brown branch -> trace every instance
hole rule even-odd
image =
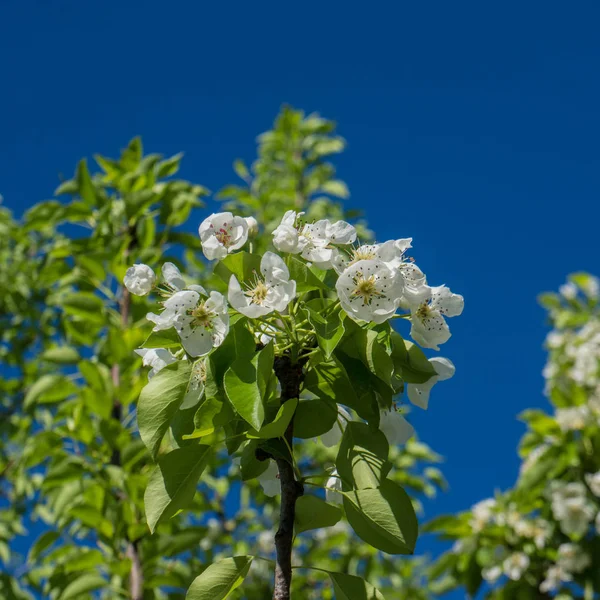
[[[143,600],[144,577],[137,540],[131,540],[127,536],[127,541],[126,556],[130,559],[132,564],[129,579],[129,588],[131,600]],[[124,329],[128,326],[130,306],[131,299],[129,291],[123,287],[123,294],[119,304],[119,310],[121,317],[121,324]],[[112,418],[120,422],[122,419],[122,405],[116,393],[113,399]],[[114,389],[117,390],[120,385],[120,364],[114,363],[111,370],[112,381]],[[119,449],[115,448],[112,453],[111,464],[117,466],[121,466],[121,454]]]
[[[276,457],[281,488],[281,499],[279,528],[275,536],[276,560],[275,581],[273,595],[273,600],[290,600],[292,574],[291,561],[296,500],[304,493],[302,484],[296,480],[293,465],[283,458]],[[281,404],[291,399],[299,397],[300,385],[303,378],[302,363],[293,363],[288,356],[275,358],[274,369],[281,386]],[[285,433],[285,437],[291,449],[293,448],[293,417]]]

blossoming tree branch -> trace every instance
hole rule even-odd
[[[388,554],[412,554],[419,529],[411,498],[390,478],[389,445],[405,444],[415,431],[402,414],[402,393],[415,405],[426,410],[432,385],[453,375],[455,366],[446,358],[427,359],[421,348],[437,349],[451,337],[447,319],[462,314],[463,298],[444,286],[432,286],[410,256],[411,238],[361,246],[354,226],[344,221],[304,222],[302,213],[287,211],[272,234],[273,251],[252,253],[252,241],[258,230],[258,221],[225,212],[211,215],[200,224],[199,233],[205,258],[215,262],[209,290],[189,280],[170,262],[163,263],[160,278],[148,264],[133,264],[124,277],[125,295],[154,295],[157,309],[146,317],[153,327],[139,353],[149,370],[149,381],[140,396],[137,415],[140,436],[157,463],[145,493],[146,517],[151,531],[191,503],[200,476],[214,453],[225,453],[245,482],[257,478],[267,495],[280,495],[280,515],[275,544],[273,599],[290,599],[293,568],[319,569],[318,565],[292,565],[294,536],[303,531],[332,526],[345,517],[356,534],[369,545]],[[226,598],[243,580],[257,556],[234,556],[209,565],[193,582],[186,596],[191,600]],[[334,467],[302,472],[294,451],[295,443],[319,437],[324,445],[339,447]],[[371,598],[383,598],[379,591],[359,577],[329,572],[332,583],[339,596],[360,589]],[[412,343],[391,327],[391,320],[409,321]]]

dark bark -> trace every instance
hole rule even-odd
[[[275,535],[276,559],[275,581],[273,595],[273,600],[290,600],[292,573],[291,557],[292,553],[296,501],[304,492],[302,484],[296,480],[293,466],[285,459],[276,457],[281,489],[281,499],[279,528]],[[275,358],[274,370],[281,385],[281,404],[291,399],[299,397],[300,387],[303,377],[302,362],[293,363],[288,356]],[[285,433],[285,437],[291,449],[293,449],[293,418]]]
[[[144,581],[143,572],[137,540],[131,540],[127,538],[126,556],[130,559],[132,564],[129,579],[129,589],[131,600],[143,600],[143,591]],[[122,418],[122,405],[116,392],[120,385],[120,367],[118,363],[112,365],[111,374],[115,395],[113,399],[112,418],[120,422]],[[119,305],[121,317],[121,323],[124,329],[128,324],[130,305],[130,295],[128,290],[123,287],[123,295]],[[121,454],[119,448],[114,448],[111,458],[111,464],[121,467]]]

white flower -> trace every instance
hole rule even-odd
[[[592,492],[595,496],[600,497],[600,471],[593,474],[586,474],[585,477],[587,483]]]
[[[600,293],[600,281],[597,277],[589,276],[581,285],[582,289],[587,296],[591,298],[597,298]]]
[[[520,580],[520,579],[529,566],[530,560],[528,556],[520,551],[512,554],[503,561],[503,571],[511,580],[516,581]]]
[[[152,368],[148,373],[148,379],[150,379],[157,373],[166,366],[174,362],[178,359],[169,352],[171,351],[161,348],[150,349],[146,348],[135,349],[135,353],[142,357],[142,364],[146,367],[150,366]]]
[[[551,488],[551,505],[553,514],[557,521],[559,521],[561,530],[567,535],[582,536],[587,532],[589,524],[596,515],[596,509],[587,499],[585,486],[581,483],[577,482],[566,484],[559,483]]]
[[[257,235],[259,231],[259,227],[258,222],[255,217],[246,217],[245,219],[248,229],[248,236],[250,237],[254,237]]]
[[[156,276],[153,270],[148,266],[144,264],[136,264],[127,269],[123,282],[128,291],[133,294],[139,296],[146,296],[152,289],[156,280]]]
[[[558,348],[564,344],[565,340],[565,334],[557,331],[550,331],[546,337],[546,344],[549,348],[554,349]]]
[[[566,408],[560,408],[556,410],[555,418],[562,431],[574,431],[583,430],[590,421],[590,412],[588,407],[584,405]]]
[[[361,260],[347,268],[336,282],[336,288],[341,305],[348,315],[356,320],[369,321],[377,323],[381,323],[392,317],[396,311],[403,287],[401,278],[387,267],[383,262],[376,260]]]
[[[485,526],[492,520],[496,506],[496,499],[489,498],[481,501],[472,506],[471,511],[472,514],[470,522],[471,527],[474,532],[477,533],[483,530]]]
[[[273,232],[273,244],[277,250],[294,254],[300,254],[304,259],[313,263],[319,268],[328,269],[332,267],[332,261],[336,258],[338,251],[334,246],[352,244],[356,239],[356,229],[345,221],[339,221],[332,224],[326,219],[303,225],[297,221],[303,213],[297,213],[293,211],[287,211],[280,224]]]
[[[337,404],[338,417],[332,428],[326,433],[321,435],[320,438],[324,446],[329,447],[333,447],[338,445],[342,437],[347,422],[352,420],[351,414],[342,406]]]
[[[277,465],[273,460],[269,460],[269,464],[266,470],[260,475],[257,478],[265,494],[270,497],[274,497],[280,493],[280,482],[279,482]]]
[[[568,582],[572,580],[571,575],[563,570],[559,565],[552,565],[546,572],[546,576],[540,585],[539,588],[542,593],[552,592],[558,589],[563,582]]]
[[[235,275],[231,276],[229,284],[228,298],[233,308],[248,317],[253,318],[264,316],[274,311],[283,312],[296,295],[296,282],[289,279],[289,271],[283,260],[276,253],[266,251],[261,260],[260,269],[262,277],[257,274],[252,282],[244,282],[246,290],[242,289]]]
[[[222,260],[231,252],[240,248],[245,244],[248,238],[248,224],[244,218],[232,215],[229,211],[221,213],[215,213],[206,218],[201,224],[199,228],[199,234],[201,239],[203,254],[210,260]]]
[[[185,286],[185,282],[178,268],[172,262],[167,262],[163,264],[161,272],[162,272],[162,276],[166,284],[172,289],[176,291],[184,290]]]
[[[414,435],[415,431],[411,424],[396,410],[392,408],[391,410],[380,410],[380,419],[379,428],[385,436],[390,445],[403,445]]]
[[[578,545],[569,543],[559,545],[558,552],[557,565],[566,572],[573,573],[580,573],[586,569],[591,563],[591,559]]]
[[[183,290],[176,293],[164,302],[164,310],[159,316],[149,312],[147,319],[155,323],[154,331],[174,327],[179,335],[184,348],[190,356],[202,356],[210,352],[213,347],[218,347],[224,340],[229,330],[229,317],[225,298],[219,292],[213,291],[207,299],[195,290]]]
[[[560,286],[559,289],[560,294],[565,298],[571,300],[576,298],[578,290],[576,285],[571,282],[569,282]]]
[[[407,391],[408,397],[411,403],[423,409],[427,410],[430,392],[433,386],[439,381],[447,380],[453,376],[455,372],[455,366],[450,360],[442,357],[435,357],[428,360],[435,370],[437,374],[424,383],[420,384],[407,384]]]
[[[326,483],[326,501],[330,503],[337,504],[342,504],[343,500],[343,497],[341,493],[342,489],[342,482],[338,475],[338,471],[334,469]]]
[[[495,566],[482,569],[482,576],[485,581],[491,584],[494,584],[501,577],[502,573],[502,568],[499,566]]]
[[[460,315],[464,307],[464,300],[462,296],[451,292],[446,286],[428,287],[429,299],[421,304],[416,308],[411,308],[411,337],[423,347],[439,350],[439,344],[445,343],[451,336],[450,331],[444,317],[451,317]]]

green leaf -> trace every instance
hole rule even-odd
[[[297,287],[297,292],[301,294],[308,291],[321,289],[326,290],[328,289],[322,279],[327,273],[313,267],[308,267],[307,263],[289,254],[285,260],[290,273],[290,279],[296,281]]]
[[[183,156],[183,153],[179,153],[167,159],[157,163],[156,167],[156,172],[157,178],[165,178],[175,174],[179,169],[179,165],[181,160]]]
[[[172,451],[159,457],[158,463],[150,477],[144,498],[146,517],[150,531],[154,532],[159,521],[163,521],[175,515],[179,510],[188,506],[193,499],[197,486],[198,481],[210,458],[211,447],[206,445],[190,445]]]
[[[256,451],[259,445],[258,440],[252,440],[245,445],[242,451],[240,465],[242,480],[245,481],[256,478],[264,472],[268,468],[269,460],[259,461],[256,457]]]
[[[332,353],[344,335],[345,331],[342,319],[342,314],[339,308],[330,313],[324,318],[323,313],[331,305],[333,301],[324,301],[320,299],[314,299],[305,304],[306,310],[308,314],[308,318],[315,331],[320,349],[322,349],[326,359],[330,358]]]
[[[323,183],[320,188],[321,192],[323,192],[339,198],[346,199],[350,196],[350,193],[347,186],[343,181],[339,180],[331,180]]]
[[[104,304],[101,298],[90,292],[73,292],[62,298],[61,302],[63,306],[65,313],[99,325],[104,323]]]
[[[94,186],[89,173],[86,160],[82,158],[77,167],[75,178],[77,181],[79,194],[82,199],[87,205],[92,206],[96,205],[97,201]]]
[[[224,259],[216,264],[213,272],[219,277],[228,285],[232,274],[235,275],[239,282],[246,280],[253,279],[255,273],[260,273],[260,269],[261,257],[244,251],[230,254]]]
[[[268,388],[268,383],[273,375],[273,344],[268,344],[264,349],[257,353],[251,361],[246,358],[238,358],[227,371],[224,378],[224,386],[228,398],[240,416],[256,430],[261,428],[265,415],[263,400]]]
[[[36,404],[44,404],[60,402],[75,392],[77,388],[72,382],[62,375],[51,374],[47,374],[42,376],[30,387],[25,396],[24,401],[24,408],[27,409]]]
[[[161,330],[154,332],[153,331],[141,346],[145,348],[163,348],[167,349],[172,348],[181,348],[181,340],[175,329],[168,329],[166,330]]]
[[[391,385],[391,379],[394,369],[394,364],[384,345],[386,336],[390,332],[371,329],[357,328],[356,332],[344,343],[344,349],[351,357],[357,356],[369,370],[373,374],[387,385]]]
[[[76,349],[68,346],[57,346],[48,349],[42,353],[41,358],[46,361],[61,364],[72,364],[78,362],[80,359],[80,355]]]
[[[344,432],[336,460],[336,465],[340,478],[356,489],[378,488],[389,472],[391,467],[388,459],[389,445],[385,436],[381,431],[372,429],[369,425],[361,422],[349,422]]]
[[[336,600],[386,600],[381,592],[360,577],[346,574],[329,572],[334,588]]]
[[[250,178],[250,173],[248,169],[243,160],[239,159],[236,159],[233,164],[234,171],[241,179],[246,180]]]
[[[227,598],[231,592],[240,586],[248,572],[254,556],[238,556],[225,559],[212,564],[200,575],[193,581],[186,595],[186,600],[223,600]]]
[[[34,563],[40,555],[58,539],[60,538],[60,533],[57,531],[46,531],[40,535],[30,549],[27,558],[27,562]]]
[[[410,383],[424,383],[437,373],[419,346],[402,338],[397,332],[392,332],[391,336],[392,344],[392,352],[391,357],[394,364],[395,373],[400,375],[405,382]]]
[[[332,526],[336,524],[342,517],[342,512],[339,507],[328,503],[316,496],[312,495],[303,495],[297,499],[295,515],[295,530],[296,534],[309,530]]]
[[[418,532],[418,524],[415,512],[410,499],[402,487],[390,480],[382,480],[381,487],[374,489],[366,489],[343,492],[346,515],[349,523],[358,536],[373,547],[390,554],[413,554]]]
[[[298,398],[292,398],[281,405],[273,421],[270,423],[263,425],[257,432],[256,430],[248,432],[248,437],[251,438],[253,437],[266,439],[279,437],[283,436],[293,416],[298,405]]]
[[[331,430],[337,419],[338,415],[337,406],[331,399],[317,400],[306,400],[300,401],[297,407],[294,420],[294,436],[303,439],[307,439],[319,436]]]
[[[192,370],[192,366],[189,361],[178,361],[163,369],[151,379],[149,383],[144,387],[140,395],[137,412],[138,426],[142,440],[154,458],[157,454],[163,438],[173,417],[184,399],[188,386]]]
[[[58,596],[58,600],[77,600],[82,598],[89,592],[103,587],[107,585],[107,581],[99,575],[92,573],[87,573],[82,575],[67,585],[60,596]]]

